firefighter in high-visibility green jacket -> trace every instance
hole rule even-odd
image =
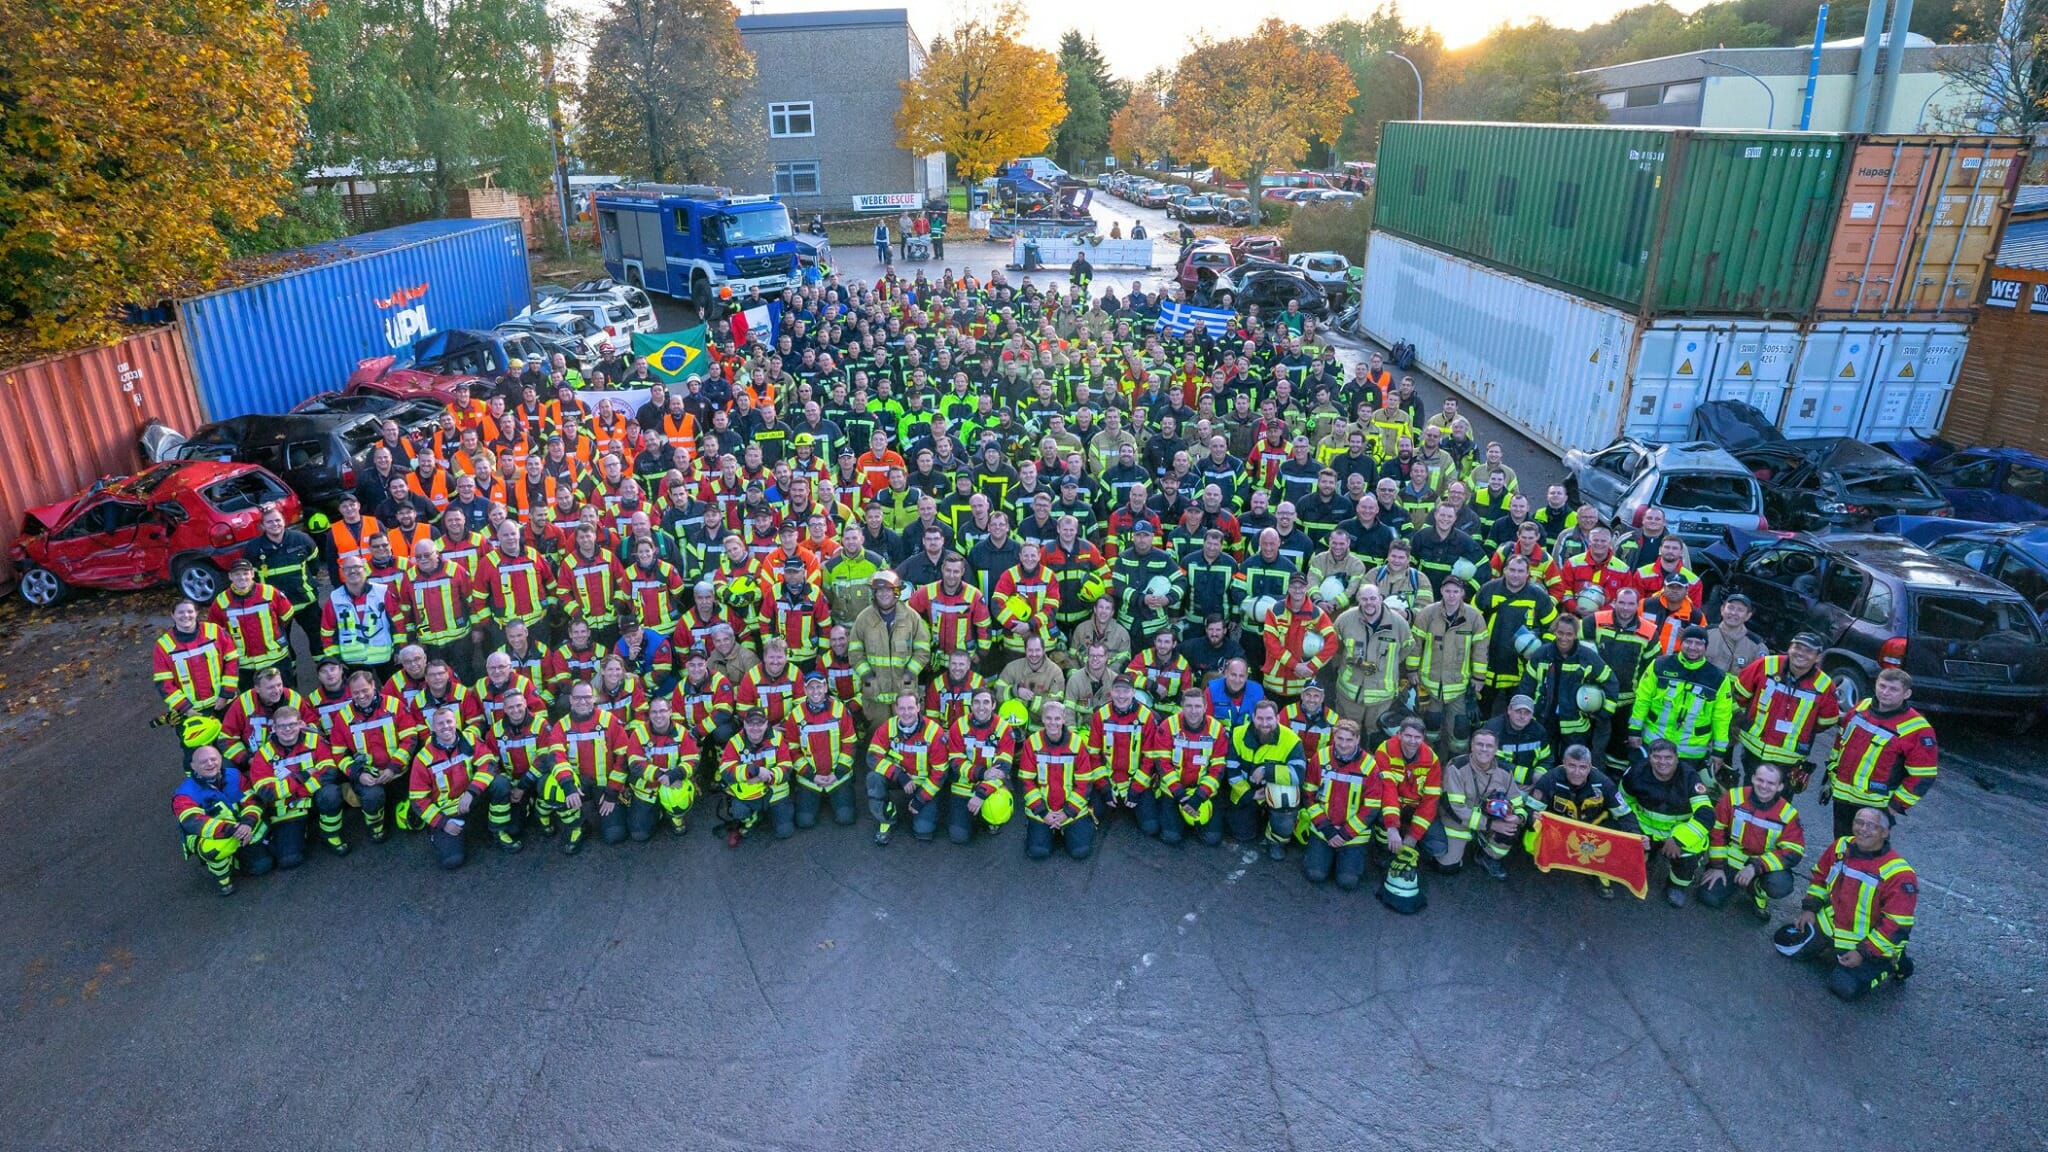
[[[1639,748],[1654,739],[1670,740],[1675,746],[1681,762],[1704,775],[1711,769],[1717,777],[1726,770],[1734,709],[1733,678],[1706,659],[1707,636],[1705,630],[1694,625],[1683,632],[1679,652],[1652,660],[1638,682],[1628,721],[1631,747]]]

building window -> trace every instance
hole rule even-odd
[[[1617,91],[1599,93],[1597,98],[1602,107],[1609,111],[1617,111],[1626,108],[1628,104],[1628,96],[1627,91]]]
[[[775,103],[769,104],[770,136],[776,138],[811,137],[815,134],[813,102],[799,102]]]
[[[779,195],[817,195],[820,189],[819,166],[816,161],[777,162],[774,167],[774,192]]]
[[[1699,80],[1666,85],[1663,90],[1661,100],[1662,104],[1700,103],[1704,86]]]

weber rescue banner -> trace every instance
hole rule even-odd
[[[1640,834],[1591,825],[1545,812],[1537,817],[1534,830],[1536,841],[1532,854],[1537,868],[1545,872],[1558,869],[1599,877],[1619,883],[1641,900],[1647,896],[1647,860],[1644,839]]]

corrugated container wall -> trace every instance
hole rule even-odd
[[[1762,133],[1604,126],[1399,122],[1386,125],[1379,157],[1374,227],[1640,315],[1803,315],[1810,307],[1833,223],[1844,136],[1821,133]]]
[[[314,392],[341,388],[359,361],[395,353],[403,361],[412,342],[437,330],[491,327],[519,313],[532,299],[523,228],[517,220],[432,220],[321,244],[291,255],[311,261],[298,270],[177,303],[201,397],[208,419],[286,410]]]
[[[1843,198],[1815,309],[1819,316],[1876,319],[1965,320],[1976,312],[2027,154],[2022,140],[2016,137],[1870,136],[1859,139],[1848,165]]]
[[[1366,332],[1384,345],[1406,340],[1415,346],[1419,364],[1443,383],[1557,452],[1601,447],[1622,433],[1657,442],[1686,439],[1693,409],[1709,400],[1738,400],[1751,404],[1792,436],[1842,434],[1877,440],[1926,433],[1941,424],[1968,335],[1962,325],[1918,322],[1828,322],[1805,325],[1757,318],[1668,318],[1652,321],[1377,231],[1369,240],[1361,320]]]
[[[2012,307],[1984,307],[1972,328],[1969,352],[1963,363],[1953,400],[1942,428],[1942,435],[1957,444],[2018,447],[2048,454],[2048,284],[2020,283]]]
[[[142,332],[115,345],[89,349],[0,370],[0,477],[0,583],[14,578],[9,553],[29,509],[74,495],[104,475],[127,474],[141,465],[137,437],[152,418],[186,434],[202,423],[199,400],[177,328],[166,327]]]

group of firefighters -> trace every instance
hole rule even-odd
[[[1868,701],[1843,701],[1811,634],[1771,653],[1748,631],[1749,604],[1730,595],[1709,623],[1687,548],[1655,508],[1624,529],[1550,485],[1535,496],[1447,400],[1433,414],[1376,357],[1347,369],[1311,318],[1250,308],[1226,337],[1162,331],[1141,287],[1094,297],[947,274],[792,291],[778,332],[714,346],[707,375],[654,390],[636,413],[589,407],[541,366],[513,364],[421,437],[384,429],[377,485],[307,532],[271,509],[214,604],[179,603],[154,653],[155,680],[187,751],[172,807],[185,845],[219,884],[304,862],[310,836],[345,856],[352,809],[371,843],[416,831],[449,869],[484,839],[509,852],[554,837],[564,851],[685,831],[702,800],[729,844],[870,816],[880,845],[897,831],[964,844],[1020,821],[1027,855],[1085,858],[1118,822],[1165,842],[1261,844],[1275,861],[1299,847],[1307,878],[1355,889],[1376,861],[1389,908],[1421,908],[1420,874],[1475,866],[1498,879],[1545,815],[1642,835],[1671,905],[1740,903],[1768,921],[1770,900],[1801,893],[1801,911],[1776,937],[1780,951],[1830,958],[1829,988],[1848,998],[1904,976],[1918,882],[1890,833],[1934,781],[1938,746],[1901,670],[1882,672]],[[1834,835],[1813,859],[1796,802],[1816,772]],[[315,661],[310,689],[298,677],[293,630]]]

